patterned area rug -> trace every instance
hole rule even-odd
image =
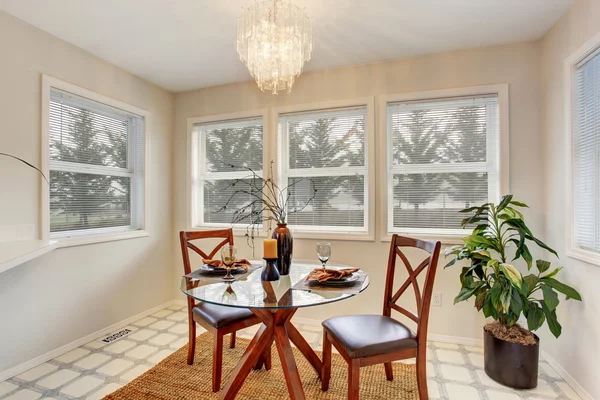
[[[178,350],[132,382],[104,398],[104,400],[122,400],[175,399],[179,400],[218,399],[218,395],[211,392],[212,344],[213,338],[210,333],[205,333],[197,338],[196,353],[193,366],[187,365],[187,345]],[[390,382],[386,380],[383,365],[361,368],[360,384],[361,388],[361,399],[370,400],[418,400],[415,366],[399,363],[393,363],[394,381]],[[340,355],[333,353],[332,374],[329,392],[320,391],[320,382],[312,367],[300,352],[294,347],[294,353],[307,399],[347,400],[347,364]],[[271,370],[252,371],[235,399],[246,400],[254,399],[267,400],[280,400],[289,398],[285,380],[276,348],[273,346],[273,361]],[[224,348],[222,387],[250,341],[239,338],[235,349]]]

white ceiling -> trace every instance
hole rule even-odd
[[[252,79],[235,51],[236,19],[242,8],[252,4],[253,0],[0,0],[0,9],[162,87],[176,92]],[[315,48],[312,59],[306,66],[307,71],[374,62],[453,50],[488,46],[540,39],[569,7],[573,0],[293,0],[294,4],[305,7],[313,19]]]

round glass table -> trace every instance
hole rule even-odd
[[[261,280],[262,267],[242,275],[233,282],[225,282],[214,276],[195,275],[191,277],[182,277],[181,289],[187,296],[199,301],[230,307],[248,308],[261,319],[263,323],[249,345],[221,392],[220,399],[234,399],[252,369],[260,369],[266,362],[268,352],[275,341],[280,358],[291,400],[306,399],[290,343],[295,345],[311,364],[320,378],[321,374],[322,362],[314,351],[290,321],[299,308],[316,306],[336,302],[350,298],[366,289],[370,282],[366,273],[359,271],[361,284],[354,288],[344,287],[328,287],[314,286],[299,288],[307,275],[315,268],[320,267],[320,263],[299,261],[292,264],[289,275],[283,276],[277,281],[269,282]],[[329,263],[328,268],[350,268],[350,266]]]

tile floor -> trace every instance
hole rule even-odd
[[[184,303],[170,306],[150,316],[141,319],[128,326],[135,328],[134,332],[123,338],[108,344],[96,340],[0,383],[0,400],[99,399],[126,384],[187,343],[187,315]],[[429,345],[428,359],[429,389],[431,398],[454,400],[480,399],[485,400],[507,400],[580,399],[577,395],[548,363],[541,361],[539,385],[535,390],[521,391],[511,390],[494,382],[484,373],[482,348],[435,342]],[[321,330],[319,326],[297,325],[307,341],[320,351],[321,345]],[[257,327],[240,332],[240,337],[251,338]]]

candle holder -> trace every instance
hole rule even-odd
[[[262,281],[276,281],[280,279],[280,274],[277,268],[277,258],[264,258],[266,264],[262,271],[261,278]]]

